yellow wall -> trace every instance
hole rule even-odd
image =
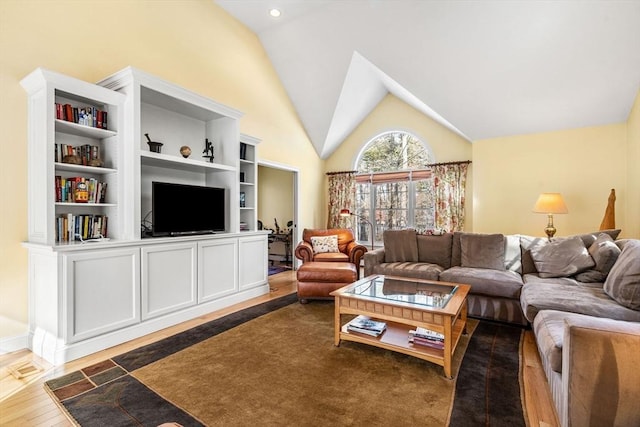
[[[622,236],[626,236],[626,215],[623,207],[628,198],[626,171],[626,124],[613,125],[482,140],[473,142],[474,218],[474,232],[520,233],[543,237],[547,220],[546,215],[531,213],[539,193],[545,192],[560,192],[565,200],[569,213],[565,215],[554,215],[554,221],[558,236],[598,230],[605,211],[610,190],[615,187],[617,196],[616,211],[616,227],[623,230]]]
[[[446,128],[389,93],[380,103],[347,138],[344,143],[326,160],[326,172],[353,170],[359,153],[366,143],[381,133],[394,130],[403,130],[412,134],[429,146],[435,162],[442,162],[471,160],[472,152],[471,143],[462,137]],[[474,166],[473,163],[469,169],[467,188],[465,230],[473,230],[473,219],[472,212],[473,208],[472,197],[473,182],[471,177]],[[324,221],[326,225],[326,212],[324,212]],[[325,205],[327,192],[325,189]],[[327,182],[325,177],[325,187]]]
[[[39,66],[91,82],[97,81],[129,65],[133,66],[244,112],[240,125],[241,132],[260,138],[257,155],[260,159],[276,161],[300,169],[300,190],[302,194],[318,194],[324,189],[323,163],[314,150],[284,90],[257,37],[210,0],[169,1],[121,0],[1,0],[0,5],[0,126],[2,130],[2,166],[0,170],[0,262],[0,315],[23,322],[27,322],[27,252],[21,245],[27,235],[27,150],[27,98],[18,81]],[[300,223],[320,225],[317,213],[325,210],[319,198],[309,196],[300,207]],[[281,159],[282,145],[287,147],[287,158]]]
[[[628,141],[627,166],[627,191],[628,195],[624,209],[626,217],[626,230],[625,234],[627,237],[640,238],[640,90],[636,97],[635,102],[627,122],[627,137]]]

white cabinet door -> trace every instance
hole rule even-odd
[[[197,250],[196,243],[178,243],[155,245],[142,248],[142,319],[145,320],[188,307],[196,304],[197,280],[196,274]]]
[[[209,240],[198,243],[198,302],[201,303],[235,293],[238,289],[238,240],[235,238],[223,238],[221,239]]]
[[[63,269],[66,282],[63,289],[66,306],[62,313],[66,313],[66,342],[76,342],[140,322],[139,296],[140,282],[140,253],[138,248],[122,248],[118,249],[92,250],[63,256]],[[56,300],[50,303],[56,305]]]
[[[239,238],[240,286],[240,290],[252,288],[266,283],[268,275],[267,266],[268,248],[267,235],[257,235],[259,236],[243,237]]]

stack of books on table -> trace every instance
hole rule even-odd
[[[376,337],[380,335],[384,332],[386,328],[386,324],[385,322],[373,320],[366,316],[359,315],[347,324],[347,330],[351,332],[356,332],[369,335]]]
[[[438,332],[433,331],[425,328],[417,327],[416,330],[409,330],[409,342],[418,345],[438,349],[444,349],[444,335]]]

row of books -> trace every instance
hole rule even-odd
[[[104,215],[76,215],[69,213],[56,216],[56,242],[69,242],[77,240],[85,240],[103,238],[107,238],[107,229],[108,217]]]
[[[66,156],[75,156],[79,158],[84,166],[90,165],[92,160],[100,160],[100,147],[98,146],[86,144],[79,146],[73,146],[69,144],[55,144],[54,157],[54,162],[62,162]]]
[[[105,203],[107,187],[107,183],[99,181],[95,178],[75,177],[65,178],[56,174],[55,179],[55,194],[56,202],[83,203]],[[78,198],[78,183],[84,183],[86,187],[81,189],[87,193]]]
[[[415,345],[428,347],[438,349],[444,349],[444,334],[424,328],[418,327],[414,330],[410,330],[408,338],[409,342]]]
[[[386,323],[381,321],[373,320],[367,316],[359,315],[347,324],[347,330],[351,332],[355,332],[369,335],[377,337],[383,333],[386,329]]]
[[[75,107],[70,104],[55,103],[56,115],[57,119],[71,122],[86,126],[98,128],[107,129],[107,112],[96,108],[92,106],[80,107]]]

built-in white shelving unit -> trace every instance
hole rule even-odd
[[[267,233],[256,230],[257,178],[255,147],[259,140],[239,133],[240,112],[135,68],[128,67],[94,85],[44,69],[37,69],[21,81],[29,97],[29,238],[25,245],[29,249],[30,311],[30,348],[38,355],[56,365],[268,292],[267,271]],[[157,238],[147,237],[142,227],[152,210],[152,181],[225,188],[225,230],[215,234]],[[108,218],[108,238],[93,242],[82,242],[73,238],[60,239],[59,217],[69,218],[91,214]],[[106,183],[106,197],[98,203],[79,203],[75,200],[60,200],[56,182],[79,176]],[[107,129],[73,122],[60,117],[56,104],[107,112]],[[62,144],[69,147],[94,146],[101,164],[74,164],[56,154]],[[159,152],[151,151],[146,135],[153,141],[163,143]],[[187,158],[180,153],[183,145],[192,148]],[[246,159],[240,159],[241,140],[246,147]],[[213,155],[204,149],[206,141],[212,145]],[[240,206],[241,191],[245,198],[245,207]]]
[[[240,231],[252,231],[257,229],[257,181],[258,175],[257,168],[256,147],[260,142],[260,140],[248,135],[240,134],[240,158],[239,160],[240,178],[239,182],[240,186]]]

